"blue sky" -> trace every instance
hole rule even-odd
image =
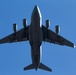
[[[28,22],[28,26],[30,24],[31,18],[31,14],[33,9],[35,5],[38,5],[41,11],[43,19],[42,18],[44,26],[45,24],[45,20],[49,19],[51,21],[50,30],[51,28],[54,32],[55,31],[55,27],[56,25],[60,25],[61,29],[59,34],[76,44],[76,11],[76,0],[5,0],[0,0],[0,38],[4,37],[12,33],[13,33],[13,23],[17,23],[18,27],[18,30],[22,28],[23,27],[22,22],[23,19],[26,18]],[[23,68],[28,65],[31,64],[31,51],[30,46],[28,41],[26,42],[17,43],[9,44],[4,44],[0,45],[0,75],[76,75],[76,49],[70,48],[71,47],[62,46],[46,43],[43,42],[42,46],[43,52],[42,60],[41,62],[50,67],[51,69],[52,67],[53,72],[49,72],[42,70],[38,69],[38,71],[32,70],[27,71],[23,71]]]

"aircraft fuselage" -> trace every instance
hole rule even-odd
[[[43,37],[42,34],[42,28],[41,30],[42,24],[42,19],[40,11],[38,7],[36,5],[32,13],[31,19],[31,23],[29,29],[29,40],[31,47],[32,63],[37,71],[38,66],[39,68],[40,60],[40,51],[41,47],[40,49],[42,42]]]

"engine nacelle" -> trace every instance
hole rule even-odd
[[[25,19],[23,19],[23,24],[24,28],[26,28],[27,22],[27,20]]]
[[[56,25],[58,26],[55,26],[55,31],[57,35],[59,34],[60,30],[60,26]]]
[[[46,28],[48,29],[50,25],[50,20],[46,20]]]
[[[15,34],[17,30],[17,28],[18,28],[16,23],[14,24],[13,25],[13,30]]]

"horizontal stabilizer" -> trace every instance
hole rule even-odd
[[[25,69],[23,70],[27,70],[34,69],[34,67],[32,63],[31,65],[29,65],[23,68]]]
[[[41,62],[39,68],[45,70],[52,72],[52,69],[51,69],[43,64]]]

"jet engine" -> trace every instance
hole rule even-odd
[[[26,28],[27,22],[27,20],[25,19],[23,19],[23,24],[24,28]]]
[[[60,30],[60,26],[56,25],[58,26],[55,26],[55,31],[57,35],[59,34]]]
[[[15,24],[17,23],[13,24],[13,30],[15,34],[17,30],[17,24]]]
[[[46,26],[47,30],[50,25],[50,21],[48,20],[46,20]]]

